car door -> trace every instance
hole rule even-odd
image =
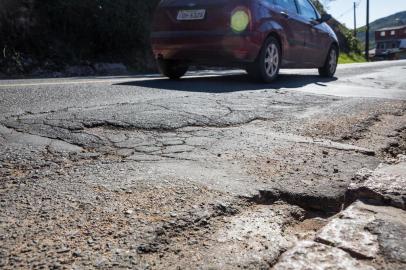
[[[307,0],[296,0],[298,7],[300,20],[305,29],[305,33],[304,48],[303,55],[304,67],[319,67],[324,64],[324,59],[327,54],[326,50],[330,50],[326,47],[328,43],[328,39],[329,35],[324,29],[323,25],[317,21],[320,17],[320,16],[312,4]]]
[[[273,19],[277,21],[282,27],[283,33],[286,38],[287,44],[283,44],[283,67],[296,67],[301,65],[303,54],[305,34],[306,28],[300,20],[298,12],[298,8],[295,0],[271,0],[274,4],[274,9]]]

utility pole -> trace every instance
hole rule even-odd
[[[366,26],[366,31],[365,48],[365,57],[368,62],[369,60],[369,28],[369,0],[367,0],[367,5]]]
[[[354,36],[356,39],[357,35],[357,27],[356,12],[356,7],[357,9],[356,4],[354,1]]]

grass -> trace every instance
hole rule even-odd
[[[339,59],[339,64],[359,63],[365,62],[367,62],[366,61],[363,55],[359,54],[351,54],[341,53]]]

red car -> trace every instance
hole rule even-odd
[[[335,74],[339,52],[339,46],[337,38],[333,30],[325,23],[332,17],[327,14],[321,16],[309,0],[162,0],[157,8],[154,19],[151,36],[152,48],[162,74],[172,79],[178,79],[186,73],[190,65],[199,65],[233,67],[243,68],[253,77],[265,82],[271,82],[278,76],[280,68],[318,68],[320,76],[331,77]]]

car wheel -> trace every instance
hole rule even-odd
[[[165,60],[159,59],[158,62],[157,60],[160,73],[164,76],[169,78],[173,80],[177,80],[184,76],[188,70],[189,66],[185,64],[178,61],[172,60]]]
[[[271,82],[277,78],[279,74],[280,67],[281,61],[281,48],[279,43],[274,37],[269,37],[265,42],[255,62],[248,67],[247,66],[247,71],[250,76],[257,80],[267,83]]]
[[[328,78],[332,78],[334,75],[336,71],[338,62],[338,50],[334,45],[330,50],[328,54],[327,58],[323,67],[319,68],[319,72],[320,76]]]

